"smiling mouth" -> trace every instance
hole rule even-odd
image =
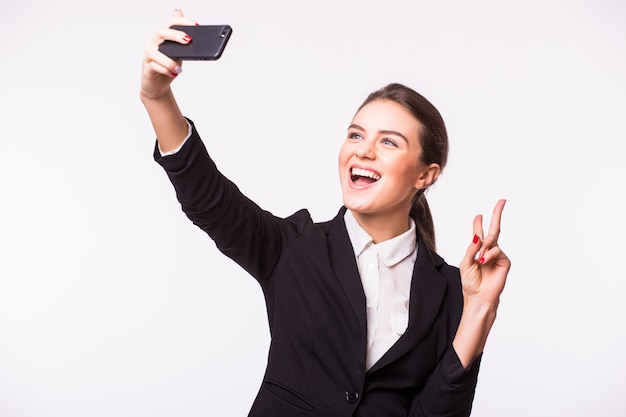
[[[380,175],[372,171],[360,168],[355,167],[351,169],[351,179],[353,183],[358,184],[364,185],[373,183],[379,180],[381,177]]]

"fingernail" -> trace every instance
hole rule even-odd
[[[186,35],[183,37],[183,41],[188,42],[189,42],[193,39],[188,35]]]
[[[201,25],[197,22],[194,24],[197,26]]]
[[[475,234],[474,233],[473,240],[473,244],[475,244],[479,241],[479,237]]]
[[[174,78],[175,77],[179,75],[175,72],[171,72],[171,74]]]
[[[483,257],[482,256],[478,262],[478,263],[482,265],[485,261],[485,258]]]

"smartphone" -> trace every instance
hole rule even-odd
[[[171,26],[172,29],[181,30],[189,35],[193,40],[187,44],[182,44],[172,41],[165,41],[159,47],[159,51],[171,58],[177,60],[216,60],[220,58],[232,33],[232,28],[228,25]]]

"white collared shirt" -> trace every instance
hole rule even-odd
[[[367,324],[367,346],[366,369],[368,370],[381,358],[406,330],[408,323],[410,290],[414,264],[417,257],[417,244],[414,220],[410,219],[410,227],[408,231],[391,239],[375,244],[372,239],[358,223],[351,212],[347,210],[344,218],[349,237],[353,246],[362,283],[366,298]]]

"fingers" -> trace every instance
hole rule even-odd
[[[488,235],[494,235],[497,241],[500,231],[501,217],[503,209],[507,200],[502,199],[497,202],[495,207],[493,211],[491,220]]]
[[[470,246],[465,254],[472,253],[473,259],[478,260],[479,265],[490,259],[484,255],[492,248],[497,246],[500,230],[502,212],[506,202],[506,199],[502,199],[497,202],[492,214],[487,236],[483,236],[483,216],[479,214],[474,218],[473,225],[474,240],[473,245]]]
[[[182,72],[182,62],[175,61],[165,55],[158,50],[158,45],[163,42],[157,43],[151,43],[146,49],[144,57],[144,62],[147,67],[147,69],[163,75],[174,77]]]
[[[477,256],[482,246],[482,215],[477,215],[474,219],[474,234],[471,242],[469,246],[467,247],[465,255],[461,263],[461,268],[468,268],[476,262],[478,257],[478,261],[481,259]]]
[[[172,25],[191,26],[198,25],[195,21],[184,16],[181,10],[176,9],[171,16],[167,25],[159,30],[145,47],[142,69],[141,94],[142,97],[152,99],[162,97],[167,91],[173,79],[179,75],[182,71],[182,61],[177,61],[170,58],[159,51],[159,47],[163,42],[168,41],[176,42],[182,44],[187,44],[192,41],[191,37],[187,35],[184,31],[172,29]]]
[[[171,26],[177,25],[190,26],[194,26],[198,24],[193,20],[185,17],[180,9],[176,9],[173,13],[166,27],[160,29],[151,41],[147,46],[145,51],[144,58],[145,67],[148,72],[153,72],[170,77],[175,77],[182,72],[182,62],[173,60],[160,52],[159,47],[163,42],[168,41],[176,42],[182,44],[187,44],[192,41],[191,37],[183,31],[172,29]]]
[[[147,64],[147,71],[174,78],[179,75],[182,71],[182,67],[178,63],[174,61],[174,65],[172,65],[168,62],[162,63],[157,62],[157,60],[151,60]]]
[[[175,19],[179,18],[183,18],[183,13],[181,9],[175,8],[172,15],[172,20]]]
[[[157,33],[157,34],[153,40],[153,44],[159,45],[166,40],[177,42],[183,44],[187,44],[191,41],[191,37],[184,32],[179,30],[168,28],[161,28]]]
[[[483,218],[482,214],[476,215],[473,221],[473,230],[474,236],[477,236],[481,241],[483,238],[483,229],[482,224]]]
[[[182,12],[180,9],[176,9],[173,14],[167,26],[169,27],[174,25],[187,26],[196,26],[199,24],[194,20],[183,16]]]
[[[499,246],[494,246],[486,251],[482,257],[483,263],[505,268],[507,271],[510,269],[511,263],[509,259]]]

